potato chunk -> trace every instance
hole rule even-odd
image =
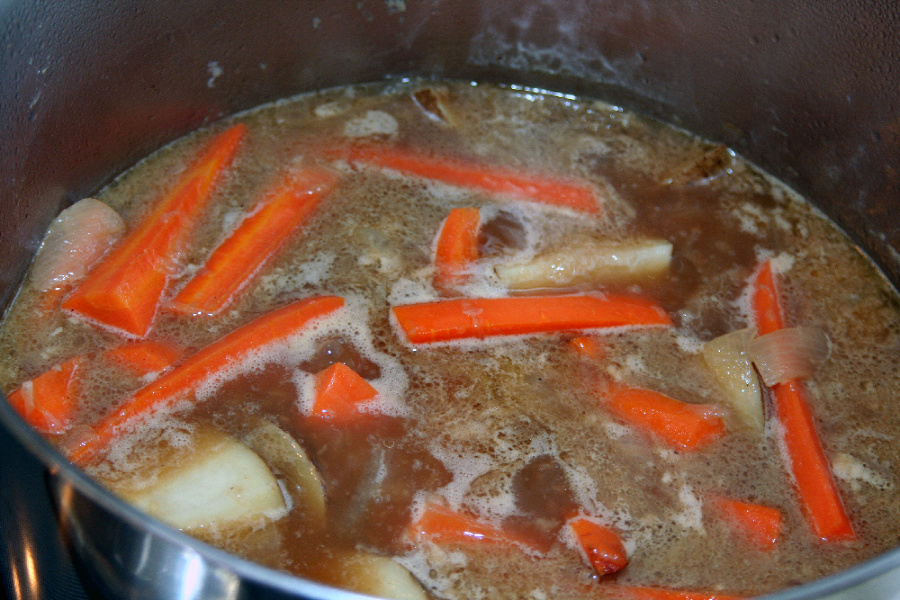
[[[327,571],[334,580],[326,582],[356,592],[376,597],[394,600],[427,600],[427,595],[419,582],[402,566],[390,558],[364,552],[358,552],[334,556],[333,563]]]
[[[544,288],[560,288],[585,285],[597,286],[607,284],[636,282],[660,275],[668,269],[672,254],[672,244],[667,241],[650,239],[625,242],[614,242],[594,240],[582,240],[542,254],[525,263],[500,265],[494,269],[501,283],[511,290],[522,290]]]
[[[284,499],[274,476],[261,458],[246,446],[229,436],[215,432],[204,432],[197,436],[192,447],[173,457],[155,476],[144,479],[147,484],[117,490],[127,501],[156,518],[186,532],[210,526],[221,528],[244,526],[254,520],[279,516],[285,509]]]

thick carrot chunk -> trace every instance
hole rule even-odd
[[[451,295],[455,288],[464,283],[468,278],[468,270],[478,257],[480,213],[477,208],[456,208],[451,210],[442,227],[436,244],[434,286],[444,295]]]
[[[621,388],[614,391],[605,404],[608,410],[631,425],[653,434],[672,447],[682,451],[693,451],[712,443],[726,432],[722,419],[708,406],[685,403],[655,391],[636,388]]]
[[[625,326],[670,325],[671,320],[662,308],[654,302],[643,298],[607,295],[570,295],[566,296],[528,296],[450,300],[392,307],[393,313],[410,343],[419,344],[469,338],[483,338],[488,336],[526,334],[596,328]]]
[[[568,528],[573,532],[586,559],[596,572],[601,576],[615,572],[625,567],[628,562],[627,554],[621,540],[615,532],[591,519],[584,517],[574,517],[567,522]]]
[[[68,427],[77,406],[78,382],[77,373],[83,361],[82,357],[76,357],[46,371],[35,378],[26,382],[8,395],[8,402],[27,422],[39,432],[47,434],[62,434]]]
[[[410,524],[407,533],[411,541],[430,540],[440,544],[467,545],[496,544],[502,545],[521,546],[534,550],[534,545],[527,539],[470,516],[435,503],[430,503],[425,506],[416,520]]]
[[[145,340],[116,347],[105,352],[105,357],[125,367],[137,376],[142,376],[147,374],[161,371],[175,363],[182,355],[181,350],[174,345],[152,340]]]
[[[846,541],[856,536],[834,480],[830,465],[821,443],[803,384],[800,380],[791,380],[771,386],[774,417],[781,426],[788,468],[794,481],[799,502],[813,532],[823,541]],[[784,327],[784,318],[771,265],[767,260],[759,269],[753,283],[752,301],[757,330],[762,335]]]
[[[408,175],[429,179],[455,186],[550,205],[568,208],[592,214],[600,213],[600,202],[594,189],[586,183],[550,175],[523,173],[499,167],[484,165],[460,159],[436,156],[420,151],[385,145],[346,145],[330,149],[329,154],[349,161],[387,169]]]
[[[712,505],[719,514],[742,535],[761,550],[772,550],[781,536],[783,519],[781,511],[775,508],[725,497],[718,497],[711,500]]]
[[[93,427],[93,435],[83,440],[69,452],[69,459],[76,463],[84,463],[95,457],[114,439],[121,428],[133,421],[144,417],[158,409],[170,406],[189,397],[201,386],[211,381],[228,369],[248,357],[253,352],[273,343],[283,340],[303,330],[311,321],[330,314],[343,306],[343,298],[326,296],[295,302],[265,315],[236,330],[187,358],[172,369],[136,392],[105,418]]]
[[[316,375],[316,389],[312,412],[314,416],[322,417],[335,420],[346,420],[359,416],[359,406],[377,396],[377,390],[353,370],[342,363],[336,363]]]
[[[171,302],[170,309],[181,314],[216,315],[233,302],[254,276],[284,245],[294,231],[301,227],[337,183],[337,177],[333,172],[319,168],[306,168],[288,174],[263,199],[257,207],[212,253],[204,266],[181,290]]]
[[[196,226],[222,174],[231,163],[245,134],[245,125],[235,125],[214,138],[201,153],[195,163],[184,172],[171,190],[124,240],[104,257],[63,303],[63,308],[98,324],[138,337],[144,337],[150,329],[179,250]]]

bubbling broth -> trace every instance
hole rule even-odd
[[[900,423],[892,392],[899,388],[900,306],[896,292],[834,225],[802,198],[724,148],[597,101],[492,85],[415,82],[324,91],[260,107],[173,142],[120,176],[87,204],[77,203],[55,222],[0,333],[0,382],[16,409],[74,462],[131,503],[202,540],[273,568],[365,593],[398,598],[647,598],[654,590],[716,598],[756,596],[837,572],[900,544],[900,499],[896,493]]]

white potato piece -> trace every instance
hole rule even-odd
[[[212,526],[219,528],[240,527],[263,518],[276,518],[282,515],[286,508],[283,496],[274,476],[262,459],[246,446],[230,436],[216,432],[205,431],[196,437],[191,447],[173,456],[155,476],[147,478],[144,486],[117,490],[127,501],[156,518],[186,532]]]
[[[336,557],[328,570],[332,579],[328,583],[362,594],[394,600],[427,600],[427,595],[419,582],[410,574],[408,570],[390,558],[363,552],[340,555]]]
[[[299,509],[303,511],[311,524],[321,527],[325,526],[326,510],[324,487],[320,474],[300,444],[290,435],[269,421],[260,420],[259,424],[246,436],[245,443],[262,457],[275,472],[293,486],[300,504]]]
[[[55,287],[74,284],[84,277],[92,264],[104,254],[118,239],[125,230],[124,222],[115,210],[94,198],[85,198],[62,211],[51,224],[35,259],[32,269],[32,284],[40,291],[45,291]]]
[[[726,401],[745,424],[760,433],[764,427],[764,412],[762,392],[757,375],[750,360],[749,347],[755,335],[755,330],[748,328],[728,333],[704,344],[701,353],[706,363],[721,385],[725,394]]]
[[[596,285],[635,282],[655,277],[665,272],[670,266],[672,254],[672,244],[666,240],[649,239],[624,242],[614,242],[594,240],[582,240],[537,256],[525,263],[495,266],[495,272],[501,283],[509,289],[518,290],[545,288],[559,288],[583,285]]]

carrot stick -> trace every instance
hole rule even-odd
[[[106,358],[123,366],[137,376],[143,376],[147,374],[162,371],[176,362],[182,355],[181,350],[174,345],[152,340],[146,340],[119,346],[104,352]]]
[[[752,543],[762,550],[772,550],[781,536],[783,519],[781,511],[775,508],[725,497],[716,497],[711,500],[712,505],[715,509],[727,522]]]
[[[555,206],[568,208],[592,214],[600,213],[600,204],[595,190],[587,183],[549,175],[523,173],[499,167],[480,164],[465,160],[431,155],[421,151],[385,145],[345,145],[330,149],[329,155],[355,163],[360,163],[469,189]]]
[[[610,600],[740,600],[744,597],[714,592],[708,592],[688,591],[653,587],[633,586],[620,584],[596,586],[600,597]]]
[[[575,517],[566,522],[569,528],[575,536],[588,562],[600,576],[606,575],[620,570],[626,566],[628,562],[627,553],[620,539],[614,531],[586,517]]]
[[[8,395],[9,404],[37,431],[47,434],[61,434],[68,428],[77,405],[78,385],[77,373],[83,362],[83,357],[75,357],[46,371],[33,379],[28,381]]]
[[[824,541],[845,541],[856,537],[853,528],[842,501],[831,471],[830,465],[817,432],[814,418],[808,403],[804,386],[800,380],[791,380],[771,386],[774,417],[781,427],[788,468],[792,476],[800,504],[813,533]],[[760,268],[755,278],[752,297],[753,310],[758,331],[762,335],[783,327],[784,319],[771,266],[767,260]]]
[[[480,219],[480,213],[478,208],[466,207],[468,208],[455,208],[451,210],[442,227],[437,242],[434,263],[435,267],[434,286],[444,295],[450,295],[456,287],[464,283],[468,278],[467,272],[471,265],[478,257],[478,239]]]
[[[184,360],[177,366],[137,391],[110,414],[93,427],[93,435],[71,450],[68,459],[77,464],[83,464],[93,458],[111,442],[121,428],[161,408],[168,407],[190,396],[201,386],[220,376],[256,350],[285,339],[304,329],[312,320],[325,316],[343,306],[343,298],[326,296],[298,301],[260,317],[227,335]]]
[[[569,295],[565,296],[527,296],[450,300],[392,307],[392,311],[399,325],[411,343],[416,344],[471,338],[483,338],[489,336],[527,334],[594,328],[646,325],[671,325],[671,320],[660,306],[650,300],[634,297],[607,295]]]
[[[223,173],[232,162],[246,131],[245,125],[235,125],[212,139],[200,154],[196,162],[181,175],[175,185],[125,239],[105,256],[63,303],[63,308],[99,324],[142,338],[150,328],[179,250],[197,223]]]
[[[685,403],[655,391],[637,388],[622,388],[614,391],[604,405],[614,414],[631,425],[653,434],[672,447],[684,451],[691,451],[699,449],[713,442],[724,434],[725,428],[722,419],[707,406]]]
[[[257,207],[210,255],[205,265],[181,290],[168,307],[176,313],[215,316],[234,301],[255,275],[284,245],[292,233],[304,223],[337,183],[335,173],[319,168],[307,168],[289,174],[281,180],[275,188],[269,191]]]
[[[359,406],[377,396],[377,390],[353,370],[342,363],[336,363],[316,375],[316,388],[312,411],[313,415],[334,420],[346,420],[359,416]]]
[[[521,546],[534,550],[534,545],[528,540],[470,516],[435,503],[428,503],[415,521],[410,524],[407,533],[409,538],[414,541],[429,540],[439,543],[458,545],[469,545],[490,544]]]

